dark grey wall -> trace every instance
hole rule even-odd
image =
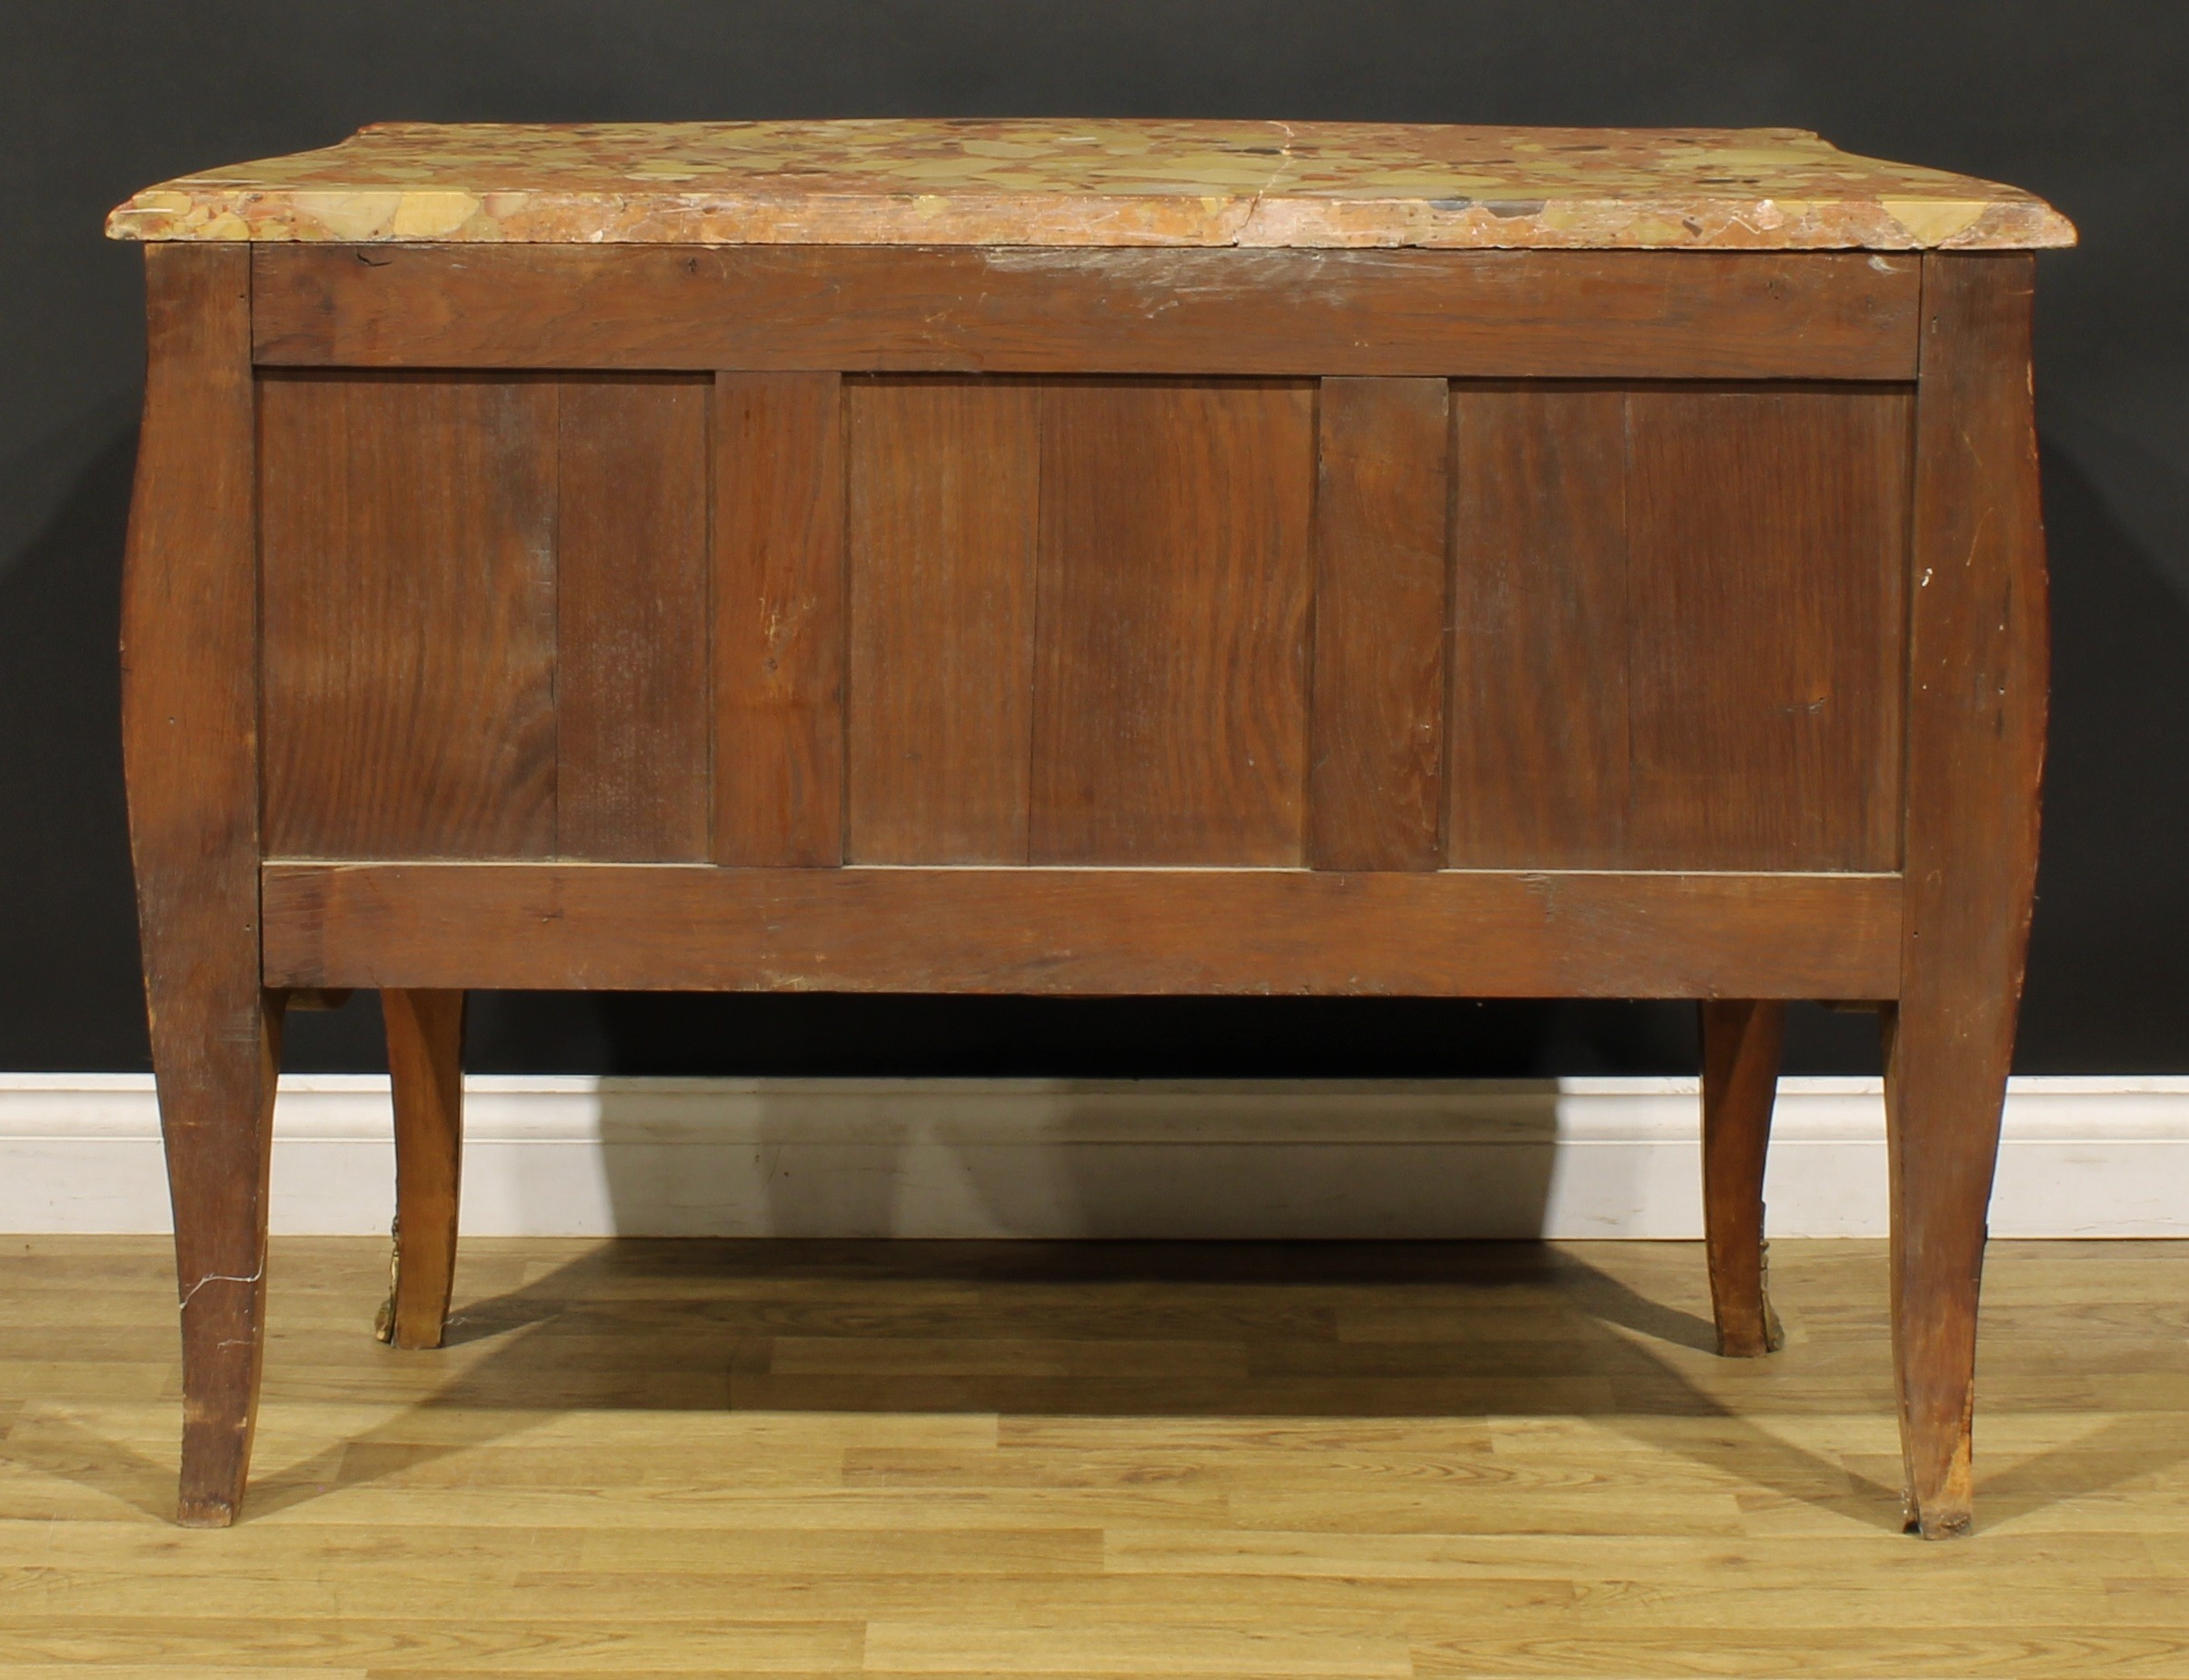
[[[2189,1071],[2189,14],[2174,0],[395,0],[302,5],[294,0],[14,0],[0,10],[0,1068],[135,1069],[144,1059],[115,738],[114,602],[142,354],[136,251],[100,239],[103,212],[136,187],[190,169],[328,144],[365,121],[642,119],[906,114],[1175,114],[1570,124],[1812,126],[1846,148],[2010,180],[2052,198],[2081,225],[2084,248],[2042,263],[2038,383],[2055,582],[2057,682],[2045,868],[2020,1063],[2026,1071]],[[1690,1014],[1673,1007],[494,997],[478,1007],[474,1066],[639,1071],[1267,1073],[1567,1072],[1682,1069],[1694,1057]],[[371,1066],[378,1055],[369,1003],[296,1023],[291,1067]],[[1867,1022],[1809,1012],[1796,1030],[1796,1062],[1816,1070],[1875,1066]]]

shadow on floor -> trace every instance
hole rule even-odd
[[[1683,1302],[1707,1297],[1695,1245],[1655,1245],[1695,1277],[1676,1289],[1640,1289],[1564,1249],[1539,1243],[1068,1243],[626,1241],[601,1245],[530,1283],[459,1306],[444,1351],[388,1357],[447,1361],[446,1380],[413,1410],[254,1483],[247,1515],[266,1515],[430,1459],[516,1435],[552,1411],[629,1409],[1297,1419],[1583,1417],[1766,1493],[1822,1506],[1877,1528],[1900,1526],[1896,1491],[1786,1441],[1694,1378],[1695,1367],[1716,1365],[1709,1320]],[[1880,1368],[1854,1406],[1890,1417],[1889,1370]]]

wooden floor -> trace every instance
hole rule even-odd
[[[170,1526],[178,1411],[172,1275],[164,1239],[4,1238],[0,1239],[0,1662],[7,1675],[1776,1675],[2189,1676],[2189,1244],[1996,1244],[1988,1274],[1978,1427],[1979,1533],[1946,1545],[1901,1536],[1880,1244],[1779,1243],[1772,1259],[1789,1347],[1763,1362],[1710,1355],[1701,1254],[1691,1245],[1136,1246],[471,1242],[459,1267],[457,1346],[400,1355],[370,1339],[386,1247],[350,1238],[278,1241],[256,1478],[244,1522],[224,1533]]]

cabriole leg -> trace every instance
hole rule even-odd
[[[269,1148],[282,999],[260,987],[254,388],[250,360],[248,250],[242,246],[175,244],[146,248],[148,377],[123,584],[123,747],[152,1049],[171,1185],[181,1307],[184,1402],[179,1516],[186,1526],[224,1526],[235,1518],[247,1472],[263,1351]]]
[[[1972,1519],[1971,1426],[1979,1279],[2005,1088],[2012,1056],[2035,879],[2047,691],[2046,588],[2030,373],[2031,257],[2026,253],[1929,253],[1924,258],[1922,368],[1918,387],[1907,735],[1904,930],[1900,997],[1886,1015],[1887,1110],[1892,1198],[1892,1310],[1909,1526],[1932,1538],[1965,1532]]]
[[[397,1202],[391,1293],[376,1328],[381,1339],[403,1349],[440,1347],[452,1290],[459,1212],[462,1140],[462,1057],[465,993],[442,990],[388,990],[382,993],[393,1101],[396,1148]]]
[[[1762,1192],[1770,1124],[1784,1039],[1785,1003],[1776,1000],[1710,1000],[1702,1004],[1704,1201],[1706,1246],[1718,1349],[1724,1356],[1756,1357],[1781,1347],[1783,1333],[1768,1299]]]

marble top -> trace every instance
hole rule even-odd
[[[203,172],[145,189],[111,214],[109,235],[136,240],[1329,247],[1821,249],[2025,248],[2072,244],[2074,228],[2045,203],[2012,186],[1842,153],[1809,132],[1791,129],[1586,129],[1179,120],[861,120],[547,125],[380,124],[327,149]]]

